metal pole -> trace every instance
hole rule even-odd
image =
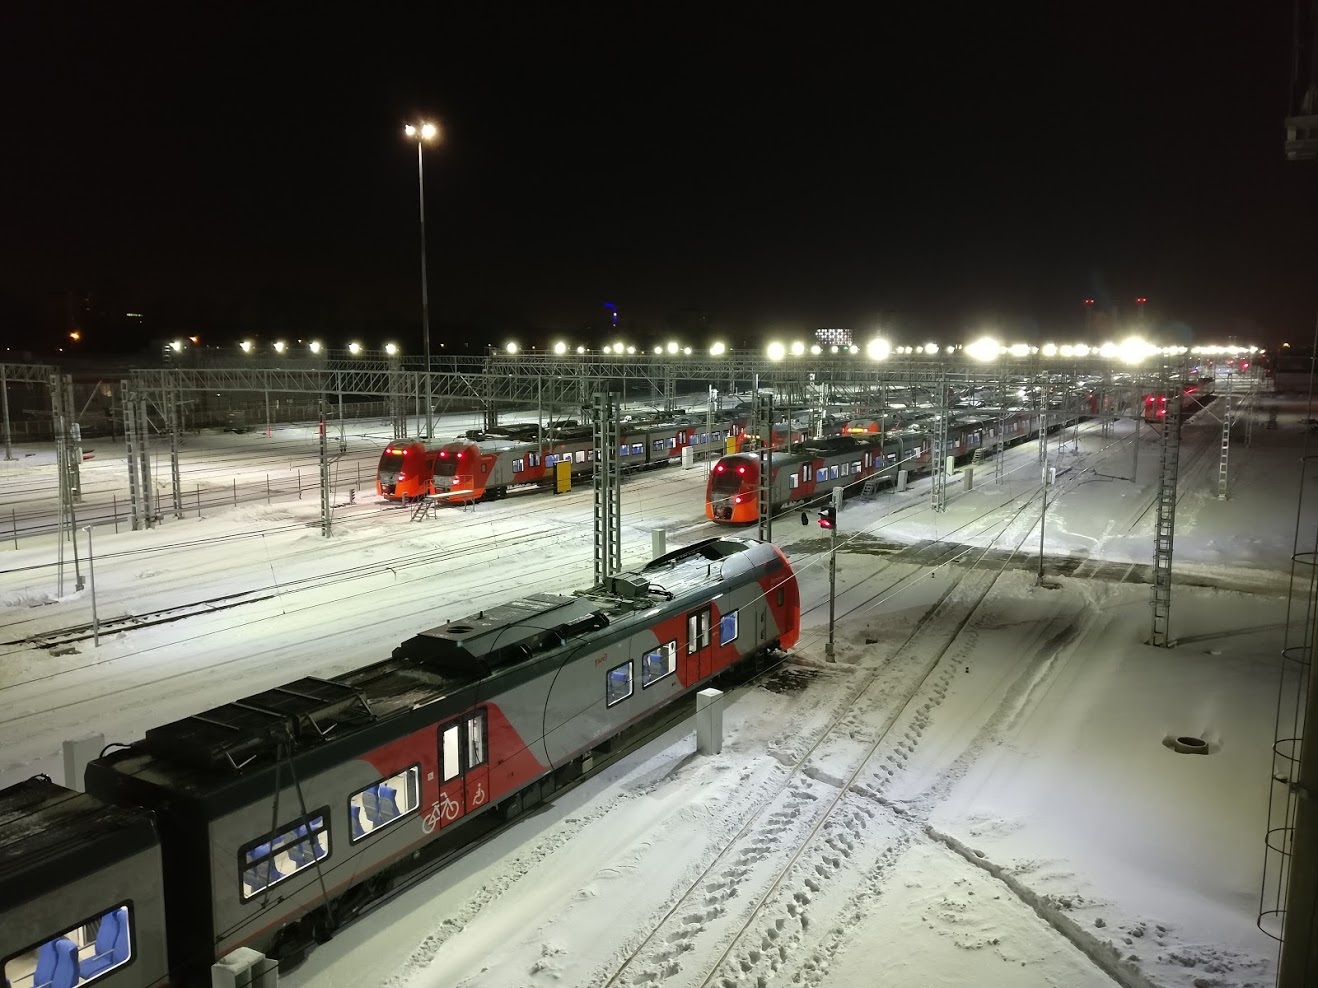
[[[1040,540],[1038,574],[1036,584],[1041,586],[1044,576],[1044,547],[1049,465],[1045,459],[1042,469],[1042,499],[1040,523]]]
[[[830,533],[829,606],[829,634],[826,649],[826,658],[832,662],[834,658],[835,596],[836,566],[836,543],[840,518],[840,512],[844,492],[842,487],[835,487],[831,494],[831,503],[833,510],[833,526]]]
[[[829,622],[828,641],[826,647],[826,657],[831,661],[834,656],[835,600],[837,520],[836,512],[834,518],[834,526],[831,531],[830,544],[829,585]]]
[[[431,355],[428,310],[428,296],[425,221],[423,163],[422,140],[418,137],[417,145],[418,155],[418,176],[421,252],[421,279],[426,413],[426,437],[428,441],[433,438],[431,366]]]
[[[1132,483],[1136,483],[1140,447],[1139,449],[1140,414],[1142,410],[1138,406],[1137,401],[1133,419],[1134,426],[1133,439]]]
[[[92,535],[92,526],[86,526],[84,530],[87,534],[89,557],[89,574],[93,621],[94,647],[99,647],[99,625],[97,613],[96,597],[94,575],[94,567]]]
[[[7,382],[5,365],[0,362],[0,403],[3,409],[3,420],[5,451],[5,461],[11,461],[15,459],[12,453],[11,430],[7,392]]]

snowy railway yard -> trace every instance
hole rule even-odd
[[[827,662],[828,538],[792,513],[773,525],[802,585],[803,639],[781,667],[728,693],[722,755],[697,757],[691,721],[675,727],[357,920],[281,980],[292,986],[752,986],[1105,985],[1225,988],[1272,984],[1276,945],[1256,927],[1277,689],[1306,414],[1301,400],[1277,395],[1281,426],[1232,447],[1229,499],[1217,499],[1219,424],[1210,405],[1184,426],[1170,650],[1146,646],[1159,441],[1145,426],[1134,480],[1130,421],[1103,436],[1096,421],[1051,438],[1049,456],[1057,470],[1044,535],[1046,586],[1038,586],[1040,451],[1030,442],[978,467],[973,487],[952,481],[946,513],[931,512],[926,477],[905,492],[849,500],[839,515],[836,662]],[[62,783],[61,742],[93,731],[129,743],[152,727],[305,675],[333,675],[382,658],[412,633],[532,592],[584,588],[591,578],[591,492],[526,493],[417,521],[348,481],[335,494],[334,537],[320,536],[317,489],[259,497],[262,474],[315,476],[314,429],[278,429],[273,436],[205,436],[216,464],[190,458],[193,484],[236,493],[146,532],[95,528],[99,649],[84,635],[92,613],[88,590],[57,597],[52,538],[22,537],[0,565],[0,787],[43,771]],[[630,478],[622,485],[624,567],[644,563],[656,528],[675,546],[722,532],[704,519],[704,470],[669,467]],[[52,456],[35,454],[0,466],[5,502],[55,486]],[[106,443],[82,466],[85,488],[112,491],[125,470]],[[1182,734],[1207,740],[1209,755],[1176,754],[1165,741]],[[350,456],[372,463],[382,439],[349,435]]]

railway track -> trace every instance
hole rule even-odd
[[[973,642],[962,638],[1007,565],[960,570],[888,661],[858,682],[820,732],[803,742],[782,737],[779,758],[791,753],[783,778],[742,815],[740,828],[714,852],[703,871],[690,881],[646,935],[630,946],[608,977],[594,983],[601,988],[652,988],[678,976],[684,984],[725,985],[767,982],[803,944],[812,925],[811,904],[820,897],[838,898],[830,888],[842,874],[856,876],[861,857],[878,854],[860,870],[859,886],[873,881],[918,833],[918,827],[888,813],[881,816],[872,799],[856,791],[857,778],[877,765],[890,776],[904,764]],[[684,957],[711,940],[724,945],[713,962],[694,972],[686,971]],[[1003,525],[1018,550],[1030,532],[1021,522],[1026,502]],[[848,610],[853,614],[889,592],[891,584]],[[891,841],[861,835],[873,827],[889,827]],[[751,906],[737,910],[732,900],[753,887]],[[898,663],[912,651],[922,656],[909,663]]]

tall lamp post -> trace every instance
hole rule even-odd
[[[428,277],[426,253],[423,162],[423,144],[439,137],[438,127],[432,123],[424,122],[418,125],[405,124],[405,135],[416,140],[418,157],[418,178],[420,217],[421,257],[421,284],[426,410],[426,439],[433,438],[433,408],[431,376],[430,342],[428,312]]]

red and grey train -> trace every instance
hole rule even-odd
[[[534,430],[511,428],[508,432],[487,436],[476,434],[431,448],[419,441],[390,444],[381,455],[377,471],[376,493],[385,499],[407,501],[430,495],[473,501],[504,498],[511,489],[522,487],[548,489],[554,484],[556,464],[569,461],[573,478],[591,473],[594,462],[594,441],[590,428],[559,429],[543,442],[534,439]],[[684,449],[691,449],[698,455],[725,451],[730,438],[738,449],[747,441],[744,418],[726,417],[714,421],[712,431],[707,423],[665,423],[624,427],[618,454],[623,470],[628,472],[681,461]],[[788,426],[775,425],[775,445],[787,444]],[[790,435],[793,442],[803,441],[806,432],[794,426]]]
[[[96,759],[86,768],[86,794],[71,792],[41,777],[0,792],[0,972],[13,988],[39,984],[73,988],[93,975],[108,988],[209,984],[209,966],[244,945],[288,963],[389,887],[399,875],[470,839],[472,833],[535,804],[580,775],[612,740],[736,665],[799,640],[800,595],[792,568],[778,547],[759,540],[723,537],[684,547],[590,589],[563,596],[541,593],[449,622],[404,641],[388,659],[331,679],[307,677],[147,732],[145,739]]]
[[[772,456],[771,507],[775,514],[792,505],[808,503],[837,487],[847,487],[873,477],[895,482],[899,469],[915,474],[928,471],[932,464],[933,434],[912,429],[885,437],[851,435],[809,442],[798,452]],[[710,472],[706,493],[706,515],[711,521],[735,524],[755,523],[759,516],[760,455],[752,452],[721,456]],[[949,423],[946,455],[952,459],[973,454],[976,448],[1013,445],[1038,435],[1038,413],[1029,411],[1008,412],[1002,436],[996,435],[1003,420],[994,414],[957,416]],[[1075,420],[1049,415],[1048,429],[1052,432]]]
[[[1180,406],[1182,414],[1197,409],[1211,399],[1214,393],[1214,382],[1209,377],[1174,386],[1171,394],[1179,394]],[[1168,409],[1168,390],[1160,390],[1143,394],[1140,403],[1144,420],[1153,423],[1163,422],[1166,418]]]

